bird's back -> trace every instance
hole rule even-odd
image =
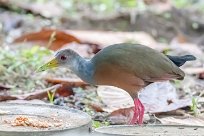
[[[107,83],[113,82],[112,85],[116,86],[115,84],[121,84],[122,80],[124,82],[130,82],[131,80],[131,84],[145,85],[145,82],[149,82],[162,81],[172,79],[183,79],[184,75],[185,75],[183,71],[178,67],[168,58],[163,54],[146,46],[141,45],[137,44],[126,44],[122,43],[124,44],[118,44],[109,46],[105,48],[96,54],[91,60],[95,67],[95,71],[94,78],[97,84],[104,84],[111,85]],[[137,82],[137,83],[132,83],[132,81]],[[118,85],[119,88],[121,86],[119,85]]]

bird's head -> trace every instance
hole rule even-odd
[[[63,49],[65,50],[61,50],[56,53],[54,59],[51,60],[42,66],[36,71],[40,72],[43,71],[56,67],[64,67],[62,66],[71,67],[73,65],[74,61],[77,57],[78,56],[80,56],[77,53],[72,50],[68,49]]]

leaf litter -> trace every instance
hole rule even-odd
[[[117,95],[117,91],[110,95],[110,93],[106,92],[100,94],[99,91],[102,87],[89,86],[85,85],[70,71],[66,69],[52,70],[43,73],[33,74],[36,68],[52,55],[52,51],[39,47],[33,47],[26,49],[24,47],[16,46],[13,50],[13,46],[2,47],[0,49],[0,83],[3,90],[2,94],[31,94],[38,90],[41,90],[53,86],[53,84],[64,83],[76,83],[75,85],[69,86],[71,85],[64,86],[66,91],[69,90],[71,94],[59,96],[57,93],[53,101],[54,104],[76,108],[84,111],[90,114],[95,121],[93,123],[95,128],[102,125],[117,124],[125,124],[126,118],[131,110],[132,105],[132,101],[127,94],[124,93]],[[146,106],[147,115],[152,116],[157,120],[164,124],[189,124],[187,122],[196,122],[195,125],[201,123],[203,119],[202,118],[197,122],[192,120],[197,120],[198,117],[190,116],[189,119],[177,117],[172,116],[174,111],[175,115],[179,111],[184,111],[185,114],[181,114],[181,116],[187,115],[194,115],[195,111],[199,110],[200,116],[204,112],[203,107],[203,82],[192,75],[197,75],[203,72],[203,68],[199,66],[204,62],[196,64],[197,67],[192,68],[192,64],[187,65],[189,66],[183,68],[186,73],[191,75],[190,80],[186,80],[188,77],[182,82],[173,81],[173,86],[168,83],[161,85],[155,84],[144,90],[141,96]],[[144,44],[156,49],[163,50],[167,48],[171,49],[173,53],[178,54],[185,52],[192,52],[202,58],[203,54],[196,45],[191,44],[171,43],[171,47],[166,46],[166,44],[162,44],[157,42],[148,34],[141,32],[142,33],[113,32],[83,31],[68,30],[68,33],[72,34],[82,41],[93,43],[104,46],[114,43],[123,42],[135,42]],[[72,43],[72,48],[69,43],[66,48],[70,46],[70,48],[78,50],[83,56],[90,57],[91,55],[85,51],[90,50],[83,47],[79,50],[78,49],[80,44]],[[47,46],[51,32],[43,43]],[[170,118],[164,118],[164,113],[169,113]],[[148,117],[145,123],[149,123],[152,119]],[[45,96],[47,95],[47,91],[42,91]],[[63,42],[60,47],[64,46],[66,42]],[[35,53],[40,50],[40,55]],[[13,95],[9,97],[13,100]],[[37,34],[38,39],[42,34],[42,32],[40,36]],[[184,123],[181,119],[185,119]],[[164,96],[163,99],[159,97]],[[117,101],[114,101],[110,99],[114,99]],[[157,93],[151,94],[156,91]],[[113,116],[112,120],[109,119]],[[34,55],[34,58],[30,57]],[[166,89],[168,93],[166,95]],[[75,81],[77,78],[77,83]],[[109,91],[113,89],[112,87]],[[118,120],[122,122],[117,122]]]
[[[43,63],[47,57],[52,55],[52,51],[46,49],[42,47],[34,46],[30,49],[26,49],[21,47],[14,47],[17,48],[8,55],[4,52],[8,51],[12,51],[8,47],[1,50],[1,60],[6,59],[9,64],[5,64],[5,61],[1,61],[1,67],[5,67],[1,70],[9,70],[0,74],[4,79],[0,78],[1,82],[6,86],[12,86],[9,92],[11,94],[23,94],[35,92],[37,90],[44,89],[51,86],[58,83],[65,83],[71,79],[76,83],[76,81],[80,81],[78,85],[70,87],[75,87],[82,86],[81,82],[71,71],[67,69],[53,70],[39,74],[33,74],[37,67]],[[59,97],[60,99],[54,99],[52,100],[54,104],[65,105],[82,110],[88,113],[101,122],[110,122],[107,124],[123,124],[127,123],[128,117],[131,113],[133,104],[132,100],[126,92],[116,91],[119,90],[112,87],[98,87],[97,92],[95,87],[89,87],[85,85],[82,89],[76,88],[71,91],[75,92],[63,98]],[[191,105],[191,98],[185,99],[184,98],[180,99],[183,96],[178,96],[175,87],[168,82],[164,82],[162,83],[155,83],[151,85],[144,89],[140,95],[141,102],[142,100],[146,108],[147,113],[155,114],[163,112],[168,112],[182,108],[187,107]],[[150,117],[145,114],[147,122],[150,121]],[[28,83],[26,82],[31,82],[29,87],[24,85]],[[41,53],[36,56],[36,51]],[[23,62],[25,63],[16,63],[14,62]],[[15,73],[21,73],[16,76]],[[47,96],[47,92],[45,92],[45,97]],[[35,63],[36,59],[39,62]],[[188,80],[187,82],[192,85]],[[188,87],[186,83],[183,83]],[[98,126],[96,122],[95,126]],[[29,79],[32,77],[32,80]],[[29,58],[32,56],[33,58]]]

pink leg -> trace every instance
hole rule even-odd
[[[137,98],[135,98],[134,101],[134,106],[135,104],[134,110],[134,114],[132,119],[130,123],[131,124],[135,124],[136,123],[140,125],[143,123],[144,109],[144,107],[140,100]]]

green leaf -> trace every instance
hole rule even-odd
[[[192,112],[193,110],[194,115],[196,116],[199,112],[197,102],[198,104],[198,98],[197,100],[194,96],[192,99],[192,104],[190,108]]]

